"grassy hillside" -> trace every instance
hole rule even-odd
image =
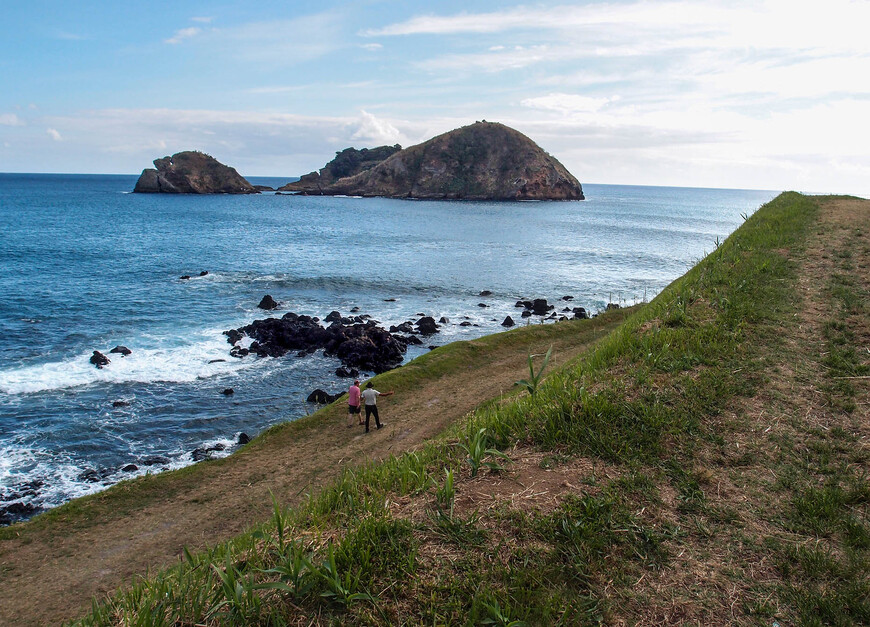
[[[830,218],[831,207],[852,206],[849,199],[815,199],[788,192],[763,207],[717,249],[578,361],[554,370],[523,393],[495,399],[419,450],[348,471],[300,507],[286,509],[276,501],[270,521],[224,545],[198,553],[95,606],[82,625],[317,624],[715,624],[857,624],[870,622],[870,551],[867,390],[870,285],[867,203]]]

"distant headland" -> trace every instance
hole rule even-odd
[[[584,196],[580,183],[561,163],[520,132],[499,123],[481,121],[440,135],[420,144],[403,149],[399,145],[357,150],[351,147],[336,153],[336,157],[322,168],[280,188],[279,191],[311,195],[349,195],[375,197],[430,199],[507,200],[583,200]],[[257,189],[231,168],[200,152],[184,152],[153,161],[157,169],[145,169],[135,187],[134,192],[193,193],[257,193]]]

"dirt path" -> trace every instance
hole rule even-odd
[[[412,449],[479,405],[510,390],[516,380],[527,375],[526,351],[543,352],[552,343],[554,368],[577,356],[622,321],[626,314],[623,310],[592,320],[537,327],[463,344],[459,349],[443,351],[445,364],[437,377],[413,379],[414,365],[400,369],[396,378],[412,382],[395,386],[396,395],[379,402],[386,428],[363,436],[361,427],[345,428],[346,412],[343,402],[286,428],[272,430],[228,459],[196,465],[182,471],[122,484],[106,492],[74,504],[63,515],[11,528],[17,535],[0,541],[0,575],[5,592],[0,598],[0,625],[53,625],[83,614],[93,598],[110,592],[146,572],[178,561],[184,547],[194,550],[218,543],[269,517],[272,492],[284,505],[298,502],[309,491],[336,477],[343,465],[352,465]],[[384,391],[391,388],[390,376],[379,387]],[[437,366],[440,352],[428,356]]]
[[[713,419],[714,431],[722,436],[722,444],[708,444],[697,449],[695,472],[701,479],[708,510],[737,515],[736,525],[714,516],[683,517],[689,522],[702,521],[677,544],[669,567],[635,587],[634,593],[653,601],[626,611],[635,625],[727,624],[731,625],[798,624],[780,616],[794,610],[795,599],[785,599],[788,582],[777,565],[783,559],[772,547],[779,543],[789,546],[823,547],[834,552],[841,551],[831,539],[794,532],[785,523],[793,513],[791,503],[794,493],[782,486],[790,478],[800,484],[790,464],[800,466],[808,477],[815,477],[807,468],[817,468],[833,433],[844,434],[837,455],[855,465],[857,475],[870,471],[867,452],[870,441],[870,382],[865,376],[849,380],[854,389],[855,408],[848,412],[835,405],[825,389],[831,384],[823,358],[828,354],[825,325],[836,319],[848,325],[864,364],[870,360],[870,319],[865,314],[843,315],[831,293],[832,278],[839,274],[853,279],[856,290],[870,291],[870,201],[846,198],[820,198],[819,220],[811,228],[806,248],[801,251],[784,251],[797,263],[799,309],[794,315],[796,323],[781,327],[782,346],[770,349],[764,386],[752,397],[735,399],[732,409]],[[778,622],[758,610],[766,607],[778,617]],[[674,521],[680,519],[677,507],[668,505]]]

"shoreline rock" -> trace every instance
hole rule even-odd
[[[337,357],[348,371],[355,369],[379,373],[398,367],[403,360],[408,344],[407,339],[399,335],[394,335],[370,321],[345,323],[344,318],[333,321],[327,328],[320,325],[318,319],[289,312],[281,318],[266,318],[237,329],[225,331],[229,343],[233,345],[230,354],[237,357],[244,356],[246,350],[259,356],[280,357],[291,351],[311,351],[323,349],[324,355]],[[247,350],[235,345],[246,335],[254,340]]]
[[[272,310],[278,308],[279,304],[274,299],[271,295],[267,294],[261,300],[257,307],[261,309],[268,310]]]
[[[88,361],[93,364],[99,369],[101,369],[105,366],[111,363],[110,359],[99,351],[94,350],[92,355]]]

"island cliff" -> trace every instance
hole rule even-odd
[[[140,176],[133,191],[137,193],[218,194],[241,194],[260,193],[233,168],[222,164],[212,157],[199,151],[185,151],[154,160],[155,169],[145,169]]]
[[[292,182],[280,188],[279,191],[295,191],[307,194],[321,194],[324,187],[328,187],[340,179],[353,176],[372,168],[402,149],[397,143],[395,146],[382,146],[371,149],[364,148],[360,150],[353,148],[347,148],[336,153],[336,157],[321,169],[302,176],[299,181]]]
[[[431,199],[514,200],[583,200],[584,196],[579,182],[564,166],[521,133],[504,125],[484,121],[463,127],[438,136],[425,142],[394,153],[375,165],[352,175],[328,181],[321,175],[317,181],[314,173],[281,189],[311,194],[373,196]]]

